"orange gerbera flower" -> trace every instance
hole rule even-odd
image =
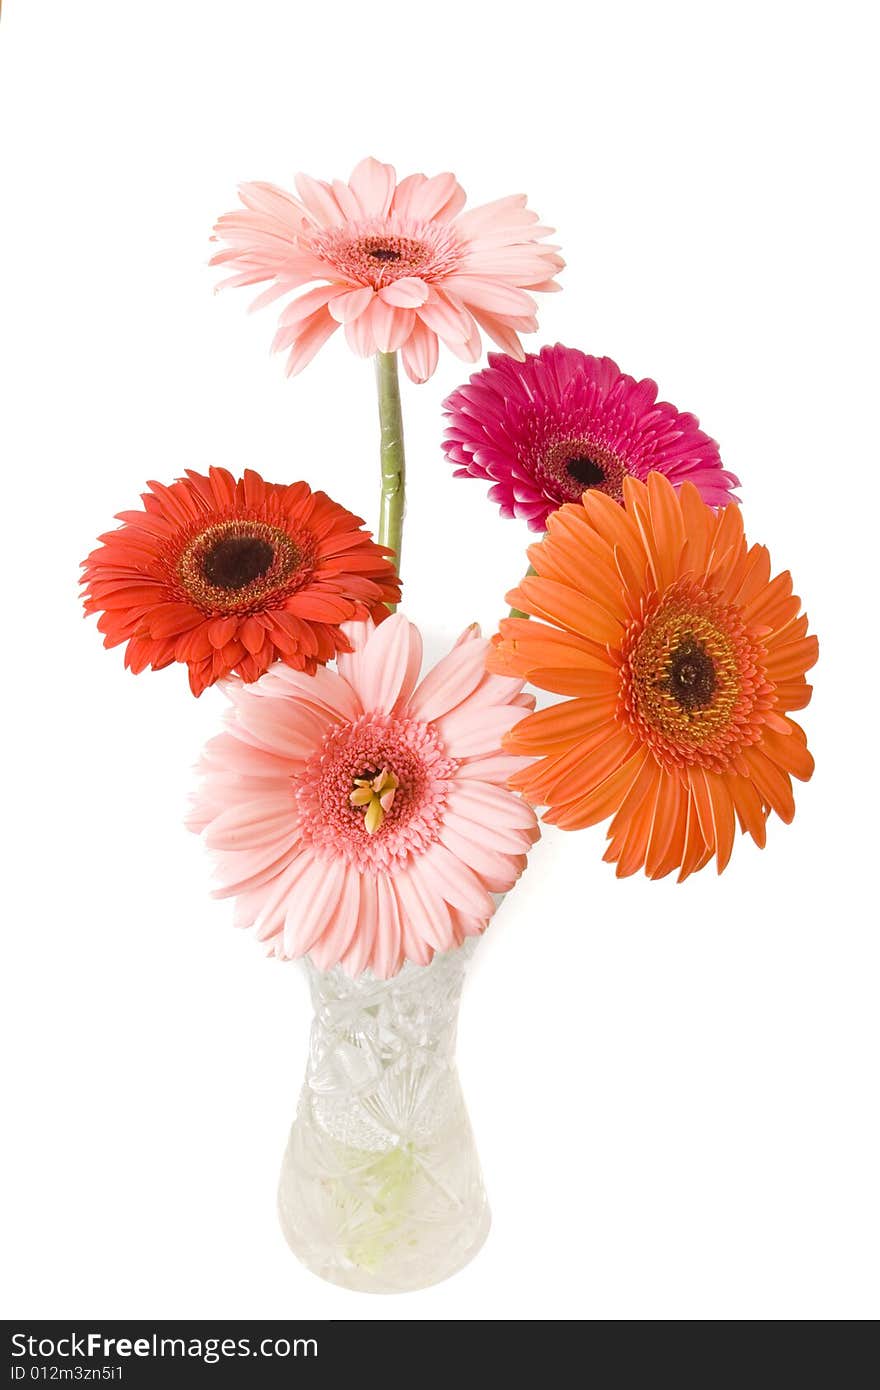
[[[804,733],[787,713],[807,706],[812,690],[803,677],[819,656],[787,571],[772,579],[767,548],[747,545],[738,505],[713,511],[689,482],[677,494],[662,474],[651,473],[646,484],[624,480],[624,508],[596,490],[549,516],[547,537],[528,551],[535,573],[507,596],[510,604],[546,622],[504,619],[490,657],[490,669],[573,698],[524,718],[503,740],[507,751],[538,758],[510,784],[550,810],[544,819],[567,829],[586,827],[612,816],[606,857],[623,877],[644,867],[649,878],[661,877],[678,867],[680,881],[716,856],[719,873],[730,860],[737,820],[760,847],[766,842],[765,822],[771,809],[789,823],[795,811],[790,777],[808,780],[814,768]]]
[[[191,472],[167,487],[153,481],[143,498],[144,510],[119,513],[124,525],[100,538],[103,544],[84,561],[85,610],[100,613],[98,625],[108,647],[127,641],[126,664],[135,672],[183,661],[188,667],[191,690],[198,697],[207,686],[235,671],[246,683],[254,681],[276,660],[308,673],[351,647],[339,625],[352,619],[381,621],[400,597],[400,585],[385,548],[375,544],[360,519],[302,481],[287,486],[268,483],[249,469],[238,482],[226,469],[211,468],[208,477]]]

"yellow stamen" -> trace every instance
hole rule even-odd
[[[380,829],[387,814],[391,809],[396,791],[399,786],[398,780],[388,768],[384,768],[375,778],[357,778],[354,782],[354,789],[350,794],[349,800],[352,806],[365,808],[364,826],[368,834],[372,835]]]

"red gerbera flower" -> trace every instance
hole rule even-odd
[[[191,471],[168,487],[153,481],[143,496],[144,510],[119,513],[123,526],[99,538],[103,544],[84,561],[85,611],[101,613],[98,624],[108,648],[127,641],[125,664],[135,672],[185,661],[194,695],[233,671],[248,683],[257,680],[275,660],[311,673],[338,653],[352,650],[339,625],[352,619],[380,621],[400,598],[400,584],[385,549],[373,541],[360,519],[302,481],[288,486],[267,483],[251,469],[238,481],[225,469],[211,468],[207,477]]]

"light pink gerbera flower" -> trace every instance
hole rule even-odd
[[[368,157],[355,168],[349,182],[321,182],[301,173],[295,178],[299,197],[268,183],[246,183],[239,189],[244,208],[220,217],[214,237],[227,245],[211,261],[234,271],[224,285],[241,286],[271,282],[253,307],[314,284],[284,309],[272,348],[288,351],[287,375],[298,373],[341,325],[349,344],[361,357],[400,349],[407,374],[416,382],[426,381],[437,367],[439,338],[463,361],[475,362],[481,353],[480,328],[507,353],[523,357],[518,333],[537,331],[536,304],[529,292],[559,289],[552,277],[564,266],[556,247],[541,242],[553,230],[539,225],[524,196],[511,196],[462,213],[467,195],[450,172],[430,177],[415,173],[397,183],[394,168]]]
[[[278,958],[310,956],[322,970],[340,964],[352,976],[369,967],[380,978],[392,976],[406,959],[421,964],[483,931],[494,911],[493,895],[509,891],[525,866],[527,850],[539,835],[535,814],[505,783],[530,760],[503,754],[500,739],[535,705],[519,679],[486,674],[487,643],[474,626],[418,684],[423,645],[417,629],[400,613],[375,628],[371,622],[346,624],[345,631],[355,650],[337,657],[338,672],[322,667],[312,676],[278,665],[252,686],[229,682],[225,688],[233,705],[228,730],[208,743],[201,764],[203,779],[190,823],[217,855],[219,896],[238,896],[236,924],[253,927]]]

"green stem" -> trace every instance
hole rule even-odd
[[[405,505],[405,461],[403,429],[396,353],[381,353],[376,354],[376,375],[380,428],[380,451],[381,487],[378,541],[393,550],[395,567],[399,573]]]
[[[529,615],[516,608],[512,608],[511,607],[509,617],[527,619]],[[531,564],[528,567],[525,578],[536,575],[536,571]]]

